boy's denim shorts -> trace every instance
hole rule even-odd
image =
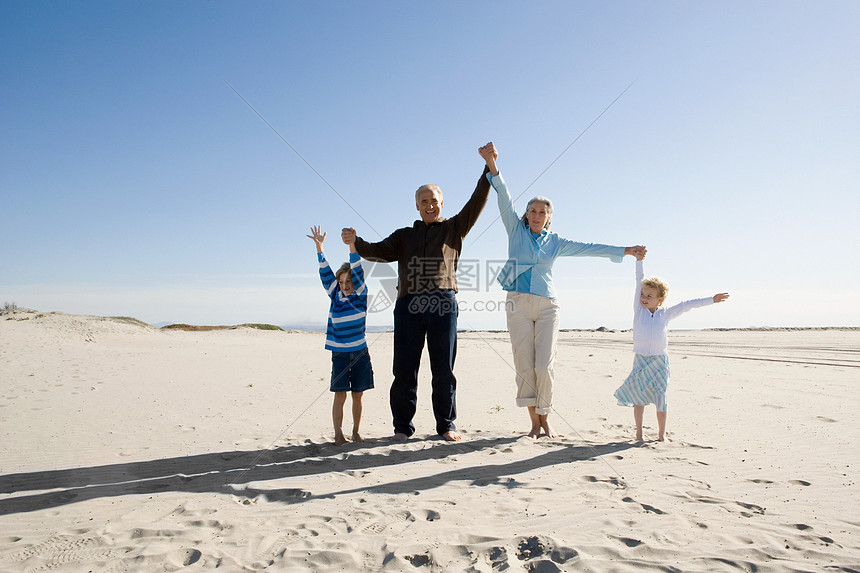
[[[368,349],[364,348],[360,350],[351,352],[332,352],[332,375],[330,388],[331,392],[362,392],[374,388],[372,365],[370,359]]]

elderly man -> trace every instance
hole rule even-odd
[[[416,410],[419,365],[426,337],[432,376],[432,401],[437,433],[449,442],[462,439],[456,431],[456,379],[453,373],[457,344],[457,283],[456,272],[464,238],[475,224],[487,201],[490,187],[485,168],[471,197],[457,214],[448,219],[442,217],[443,201],[442,190],[436,185],[423,185],[416,191],[415,200],[421,219],[414,222],[412,226],[399,229],[380,242],[370,243],[356,236],[354,228],[346,229],[342,233],[344,242],[349,243],[354,236],[358,255],[370,261],[398,263],[398,294],[394,312],[394,378],[390,391],[390,402],[393,418],[395,441],[406,441],[415,431],[413,420]],[[495,152],[493,144],[489,143],[482,150]]]

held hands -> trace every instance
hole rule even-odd
[[[626,247],[624,253],[626,255],[631,255],[638,260],[643,260],[647,252],[646,246],[632,246],[630,247]]]
[[[356,242],[356,234],[354,228],[342,228],[342,238],[343,242],[349,246],[350,253],[357,253],[355,242]]]
[[[352,246],[355,244],[356,238],[356,234],[355,229],[350,227],[351,228],[343,228],[341,235],[344,244]]]
[[[316,246],[318,254],[323,252],[323,244],[327,233],[321,233],[321,229],[320,226],[312,226],[311,229],[312,235],[306,235],[307,237],[312,239]]]
[[[714,303],[717,303],[722,302],[728,299],[730,294],[726,293],[719,293],[715,295],[714,295],[713,299]]]
[[[478,151],[479,155],[484,159],[489,169],[490,173],[494,175],[498,173],[498,170],[495,163],[498,157],[498,153],[492,141],[487,143],[487,144],[479,148]]]

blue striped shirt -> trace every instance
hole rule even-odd
[[[365,332],[367,308],[367,291],[362,267],[360,263],[360,256],[356,253],[350,253],[349,259],[354,290],[351,295],[345,297],[340,289],[336,277],[323,253],[318,253],[319,269],[321,279],[323,286],[331,300],[327,326],[326,342],[325,349],[337,352],[350,352],[363,349],[367,347]]]

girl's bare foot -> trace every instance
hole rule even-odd
[[[334,443],[338,446],[343,445],[347,443],[347,440],[342,432],[336,432],[335,437]]]
[[[541,434],[541,430],[542,430],[540,425],[537,425],[532,427],[528,434],[528,437],[535,439],[539,438]]]
[[[353,432],[352,437],[352,441],[358,443],[362,443],[365,441],[363,437],[357,432]]]

